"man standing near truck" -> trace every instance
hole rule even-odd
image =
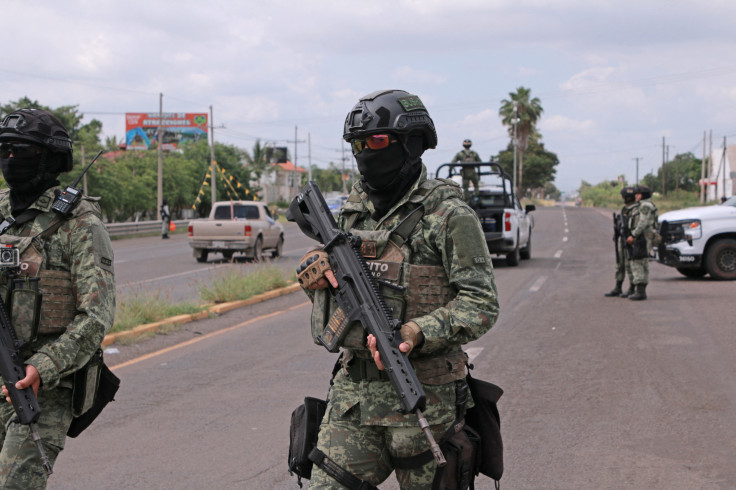
[[[462,180],[463,196],[466,202],[470,202],[469,187],[471,181],[473,183],[474,195],[478,196],[479,181],[476,169],[474,166],[466,166],[468,167],[463,167],[461,172]],[[469,163],[482,162],[476,151],[471,150],[472,143],[470,139],[465,139],[463,143],[464,149],[456,154],[451,163]]]
[[[629,227],[630,233],[625,242],[631,246],[631,268],[635,290],[634,294],[629,296],[629,300],[647,300],[646,289],[648,282],[649,269],[648,265],[649,257],[652,247],[652,242],[657,221],[657,209],[650,199],[652,191],[646,186],[642,185],[635,188],[635,197],[637,205],[631,212],[629,219]]]
[[[635,195],[635,187],[627,186],[621,189],[621,195],[624,201],[624,205],[616,223],[619,229],[614,230],[614,240],[616,243],[617,257],[615,278],[616,284],[614,288],[609,292],[603,295],[607,297],[627,297],[634,294],[635,292],[631,263],[627,256],[627,251],[624,242],[627,238],[624,234],[624,225],[628,223],[629,217],[633,208],[637,206]],[[623,282],[627,274],[629,278],[629,287],[627,292],[622,291]]]

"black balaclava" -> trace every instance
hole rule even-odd
[[[26,209],[38,199],[44,191],[59,184],[58,178],[61,168],[61,163],[58,158],[44,148],[39,156],[25,157],[0,158],[0,169],[10,190],[10,199],[12,215],[17,215]]]
[[[377,221],[384,216],[388,210],[402,198],[407,190],[411,187],[420,175],[422,166],[421,157],[424,150],[422,135],[410,135],[405,142],[400,136],[396,136],[397,142],[390,144],[387,148],[380,150],[373,150],[366,148],[355,156],[359,171],[362,177],[362,186],[375,208],[372,218]]]

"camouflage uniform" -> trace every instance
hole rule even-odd
[[[479,180],[476,169],[475,167],[464,167],[461,172],[462,179],[463,195],[466,201],[470,198],[469,189],[470,182],[473,183],[474,192],[477,196],[479,185]],[[466,163],[481,162],[479,155],[475,151],[468,149],[462,150],[456,154],[451,163]]]
[[[407,271],[432,271],[427,277],[415,278],[417,286],[407,288],[406,298],[389,287],[381,292],[397,318],[418,323],[424,335],[424,343],[409,355],[427,395],[425,415],[436,438],[440,438],[456,418],[455,380],[465,378],[465,357],[460,346],[480,337],[492,327],[498,317],[498,301],[491,259],[476,214],[462,201],[457,183],[439,180],[427,180],[426,169],[423,165],[420,177],[404,196],[377,222],[370,217],[375,209],[358,181],[338,217],[338,226],[364,238],[363,252],[370,264],[371,257],[384,258],[391,253],[403,255],[404,261],[398,269],[403,277],[381,277],[406,284]],[[356,363],[372,367],[375,375],[379,374],[366,347],[366,335],[360,325],[354,325],[344,340],[343,368],[336,375],[320,430],[318,448],[349,472],[376,485],[384,481],[395,468],[391,458],[412,456],[428,450],[428,444],[414,414],[402,415],[395,410],[401,405],[388,378],[368,376],[356,382],[351,370]],[[400,253],[388,243],[387,236],[418,203],[424,204],[424,215]],[[313,298],[312,333],[315,344],[336,307],[326,290],[306,291]],[[435,461],[411,470],[395,470],[402,489],[430,488],[436,468]],[[320,469],[314,468],[310,489],[341,488],[339,484]],[[432,366],[441,365],[443,374],[431,373]],[[377,246],[376,254],[370,254],[371,244]],[[422,301],[434,304],[422,309]]]
[[[115,288],[113,272],[113,252],[108,234],[102,222],[99,206],[89,198],[85,198],[53,234],[41,243],[38,239],[33,240],[43,259],[39,274],[39,289],[44,292],[38,336],[22,347],[23,359],[38,370],[41,380],[38,397],[41,413],[37,426],[45,451],[52,464],[64,446],[67,431],[72,420],[72,374],[83,366],[100,347],[102,340],[113,324],[115,307]],[[12,404],[4,403],[0,408],[0,488],[45,489],[47,477],[28,427],[17,422]],[[13,243],[19,237],[30,237],[40,234],[59,215],[51,210],[55,188],[46,190],[29,208],[43,211],[32,220],[9,229],[0,239],[0,243]],[[20,337],[28,332],[28,319],[16,303],[13,313],[14,326]],[[9,190],[0,191],[0,216],[11,216]],[[0,278],[0,285],[6,285],[4,273]],[[21,263],[27,257],[21,251]]]
[[[622,237],[617,240],[618,256],[616,267],[615,279],[617,283],[623,283],[628,274],[630,284],[629,291],[633,291],[633,275],[631,267],[631,261],[627,258],[626,253],[627,253],[623,244],[625,237]],[[636,202],[623,206],[621,210],[622,219],[628,222],[630,214],[634,208],[638,205]]]
[[[632,211],[629,217],[629,228],[631,232],[631,236],[636,240],[643,236],[646,241],[646,251],[650,254],[652,247],[652,240],[657,218],[657,211],[655,206],[650,199],[642,199]],[[633,278],[633,282],[636,286],[640,284],[644,285],[648,284],[649,264],[649,259],[646,257],[641,259],[631,260],[631,267]]]

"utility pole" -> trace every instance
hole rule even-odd
[[[308,132],[308,139],[307,137],[308,143],[308,181],[312,181],[312,173],[311,166],[312,168],[311,157],[311,134],[312,133]]]
[[[663,135],[662,142],[662,170],[661,175],[662,173],[662,195],[666,197],[666,162],[665,149],[666,147],[665,142],[665,138]]]
[[[210,174],[211,172],[211,178],[210,182],[211,186],[211,198],[212,206],[214,209],[214,205],[217,199],[216,188],[216,170],[215,149],[214,130],[213,111],[213,107],[214,106],[210,105],[210,133],[211,143],[210,147],[211,165]]]
[[[305,140],[299,140],[297,136],[298,128],[295,124],[295,136],[293,141],[287,139],[287,143],[292,142],[294,143],[294,163],[293,161],[294,168],[292,178],[292,185],[290,191],[290,198],[294,197],[299,191],[299,186],[297,182],[297,144],[300,143],[305,142]],[[291,189],[295,189],[293,195],[291,193]]]
[[[703,141],[703,156],[701,164],[701,169],[700,192],[700,201],[703,205],[705,202],[706,179],[706,133],[704,130]]]
[[[639,183],[639,160],[644,158],[641,157],[635,157],[631,159],[636,161],[636,184],[638,187]]]
[[[163,151],[162,147],[163,137],[163,119],[162,104],[163,94],[160,92],[159,103],[159,115],[158,138],[158,167],[157,190],[157,211],[156,209],[157,220],[162,220],[160,209],[161,211],[163,196],[162,173],[163,161]]]
[[[513,180],[512,182],[513,186],[514,194],[518,196],[517,181],[517,153],[518,139],[517,135],[518,113],[518,101],[513,101],[513,109],[514,113],[513,124],[513,129],[514,133],[513,138]]]
[[[345,155],[345,142],[343,139],[341,142],[341,150],[334,150],[341,152],[341,170],[342,192],[343,194],[347,194],[347,186],[345,176],[346,169],[345,165],[347,158]],[[354,173],[351,167],[351,178]],[[352,177],[351,179],[351,185],[352,183]]]

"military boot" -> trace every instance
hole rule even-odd
[[[604,296],[609,297],[619,296],[622,292],[621,285],[622,287],[622,281],[617,281],[614,289],[613,289],[609,292],[604,294]]]
[[[625,298],[629,297],[634,294],[635,294],[636,290],[635,285],[631,282],[627,291],[620,294],[620,297]]]
[[[647,299],[646,292],[646,288],[647,284],[645,283],[643,284],[637,284],[636,287],[636,292],[632,295],[629,296],[628,299],[637,301],[641,300],[645,300]]]

